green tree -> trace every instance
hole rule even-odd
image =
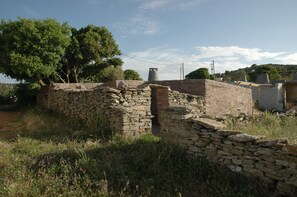
[[[267,65],[263,65],[255,67],[254,71],[249,74],[251,81],[256,82],[257,76],[261,75],[259,74],[267,73],[269,75],[269,79],[272,80],[278,80],[282,78],[282,77],[279,73],[276,67],[272,65],[268,64]]]
[[[142,80],[142,79],[137,71],[136,71],[132,69],[126,69],[124,72],[124,76],[125,80]]]
[[[210,77],[209,73],[208,68],[200,68],[196,70],[191,72],[185,76],[187,80],[188,79],[210,79]]]
[[[93,80],[92,81],[102,82],[106,82],[116,80],[123,80],[124,78],[124,73],[121,67],[116,67],[110,66],[103,69],[95,76],[93,76]]]
[[[121,54],[117,44],[113,38],[112,34],[104,27],[98,27],[93,25],[89,25],[78,30],[72,29],[71,43],[67,49],[62,62],[63,66],[60,72],[64,75],[65,81],[70,82],[89,81],[93,79],[99,72],[105,68],[112,66],[116,67],[122,65],[123,63],[121,59],[116,56]]]
[[[238,69],[240,70],[233,71],[231,75],[230,73],[231,79],[233,81],[237,81],[241,80],[245,75],[249,81],[249,77],[248,75],[244,69]]]
[[[38,82],[43,85],[51,80],[62,79],[57,71],[60,65],[61,58],[70,42],[70,28],[66,23],[61,24],[52,19],[45,19],[43,20],[19,18],[15,21],[6,21],[2,20],[0,24],[0,71],[10,77],[20,80],[24,80],[30,82]]]

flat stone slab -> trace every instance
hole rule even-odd
[[[261,146],[271,147],[269,146],[274,146],[276,144],[288,144],[288,139],[286,138],[278,138],[280,139],[276,139],[260,140],[255,143],[262,145]]]
[[[230,135],[228,138],[229,140],[239,142],[250,142],[255,141],[261,138],[261,137],[253,135],[248,135],[250,134],[241,133],[243,134]]]
[[[227,126],[222,123],[215,120],[204,118],[198,118],[200,119],[195,119],[196,122],[201,125],[207,128],[215,130],[221,130],[225,128],[227,128],[225,127]]]
[[[229,130],[220,130],[216,132],[218,134],[223,136],[227,136],[234,135],[242,133],[241,131]]]

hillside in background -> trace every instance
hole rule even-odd
[[[256,79],[258,75],[264,73],[268,73],[270,80],[292,80],[293,78],[293,74],[297,73],[297,65],[292,65],[272,64],[265,64],[259,65],[253,64],[252,66],[232,71],[225,71],[225,73],[219,74],[217,74],[217,77],[221,77],[226,81],[237,81],[241,79],[243,78],[241,77],[247,76],[247,80],[252,82],[256,82]]]

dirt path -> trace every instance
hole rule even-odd
[[[17,118],[20,114],[20,112],[12,112],[0,111],[0,137],[7,138],[11,138],[15,136],[12,131],[15,129],[15,125],[14,127],[13,123]]]

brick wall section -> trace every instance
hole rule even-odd
[[[252,93],[250,89],[245,88],[238,86],[226,83],[209,80],[205,80],[205,90],[206,88],[205,100],[206,114],[217,116],[222,115],[233,115],[237,116],[241,113],[251,116],[252,114],[253,106]]]
[[[190,108],[180,107],[169,107],[160,114],[161,133],[165,139],[170,140],[183,146],[187,149],[188,154],[195,156],[201,156],[212,162],[218,163],[226,166],[235,172],[241,173],[248,176],[255,176],[259,177],[269,185],[275,188],[277,195],[297,196],[297,145],[291,145],[284,139],[264,140],[257,136],[245,134],[239,131],[228,131],[224,130],[224,125],[209,119],[200,119],[194,118]]]
[[[125,136],[137,136],[143,133],[150,132],[151,130],[150,95],[151,91],[149,87],[141,89],[129,89],[122,93],[120,90],[107,87],[103,87],[98,84],[89,86],[84,84],[69,85],[63,84],[55,84],[51,87],[44,88],[38,98],[38,104],[45,107],[64,114],[70,117],[82,119],[84,121],[88,121],[98,114],[104,115],[109,122],[113,130]]]

